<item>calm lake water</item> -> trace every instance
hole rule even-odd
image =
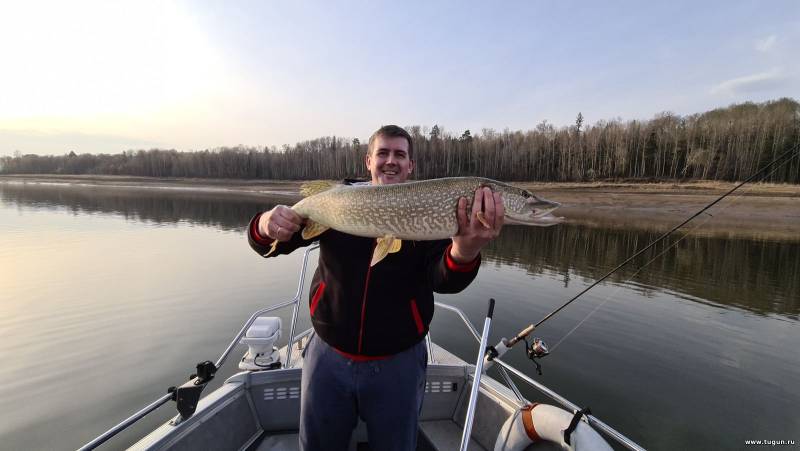
[[[182,382],[200,360],[216,360],[249,315],[258,309],[293,297],[302,253],[265,261],[250,250],[243,233],[251,215],[273,205],[263,198],[186,191],[0,184],[0,383],[0,449],[75,449]],[[538,376],[519,348],[511,351],[507,360],[650,449],[745,449],[744,440],[800,440],[800,241],[781,242],[691,235],[672,248],[662,246],[587,294],[536,330],[555,350],[543,362],[544,375]],[[482,325],[488,297],[497,298],[492,343],[534,323],[657,236],[655,232],[570,225],[545,228],[506,227],[501,237],[484,253],[484,263],[476,281],[461,295],[439,295],[437,300],[463,308],[475,325]],[[471,362],[478,346],[452,313],[437,311],[431,338]],[[170,403],[104,448],[122,449],[175,413]],[[212,389],[234,372],[243,350],[238,348],[218,375]],[[309,325],[306,308],[298,328],[303,331]],[[522,390],[531,399],[544,399],[531,390]],[[290,311],[280,313],[287,325]],[[661,251],[664,255],[641,268]]]

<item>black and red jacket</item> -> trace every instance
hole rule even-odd
[[[393,355],[407,349],[423,339],[429,328],[434,309],[434,293],[457,293],[466,288],[476,276],[480,263],[480,257],[468,264],[457,264],[449,256],[450,240],[424,241],[403,241],[400,251],[389,254],[375,266],[369,267],[377,240],[350,235],[330,229],[313,240],[303,240],[300,233],[295,233],[291,240],[279,243],[274,255],[287,254],[318,239],[320,243],[319,263],[311,284],[309,306],[313,326],[319,337],[336,349],[355,358]],[[269,250],[273,240],[259,235],[257,228],[259,214],[252,219],[248,228],[248,241],[255,251],[264,256]]]

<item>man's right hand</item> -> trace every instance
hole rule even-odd
[[[290,240],[294,233],[301,229],[303,222],[303,218],[299,216],[296,212],[289,207],[284,205],[277,205],[272,210],[265,212],[260,216],[258,226],[259,234],[278,241],[286,241]]]

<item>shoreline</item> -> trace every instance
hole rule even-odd
[[[668,182],[656,183],[608,182],[545,183],[537,182],[510,182],[546,198],[563,203],[556,215],[565,217],[568,222],[598,227],[631,228],[664,231],[681,222],[733,187],[736,183],[703,181],[682,183]],[[692,234],[706,236],[723,235],[761,239],[800,240],[800,185],[770,184],[753,184],[744,186],[686,227]],[[0,183],[71,186],[76,187],[102,187],[128,189],[155,189],[203,192],[235,196],[249,195],[292,204],[300,198],[299,190],[304,181],[222,179],[164,178],[121,176],[25,175],[0,175]]]

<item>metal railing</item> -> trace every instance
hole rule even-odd
[[[544,385],[534,380],[509,364],[500,359],[494,359],[493,362],[498,365],[501,372],[512,390],[520,401],[524,399],[508,375],[506,371],[510,372],[531,386],[560,404],[572,412],[577,412],[581,408]],[[628,449],[635,451],[644,451],[646,450],[633,441],[614,429],[591,414],[584,414],[585,418],[590,425],[598,429],[617,442]],[[435,302],[435,306],[456,313],[479,344],[481,338],[474,326],[460,309],[440,302]]]
[[[304,284],[309,254],[313,251],[319,248],[319,243],[314,243],[304,252],[301,273],[295,296],[291,300],[258,311],[252,314],[250,318],[244,325],[219,358],[216,363],[216,367],[219,369],[238,342],[257,318],[264,314],[290,305],[294,305],[292,315],[292,319],[289,337],[290,339],[287,348],[287,361],[285,366],[289,368],[291,361],[292,345],[294,337],[295,326],[299,307],[299,302],[301,298]]]
[[[294,338],[295,326],[304,284],[309,254],[318,248],[319,244],[315,243],[304,252],[301,273],[295,296],[291,300],[254,312],[220,356],[215,364],[216,368],[220,368],[239,341],[256,319],[263,314],[289,306],[293,304],[292,321],[287,348],[287,360],[285,366],[289,367],[291,362],[292,344],[297,340],[308,334],[308,330]],[[78,451],[84,451],[93,450],[127,428],[172,399],[173,395],[168,393],[135,413],[83,446]]]
[[[78,451],[92,450],[99,446],[123,430],[127,428],[165,403],[172,399],[172,394],[168,393],[129,417],[83,446]]]
[[[309,256],[311,252],[319,248],[319,243],[314,243],[304,252],[300,277],[295,295],[292,299],[260,310],[253,313],[220,356],[216,363],[217,369],[221,367],[244,334],[259,316],[289,306],[293,306],[285,367],[291,366],[293,344],[309,334],[312,328],[294,336],[299,308],[299,302],[302,296]],[[510,372],[555,401],[571,411],[577,411],[579,407],[500,359],[495,359],[498,369],[509,387],[520,401],[526,401],[508,374]],[[141,419],[167,402],[172,399],[172,394],[166,394],[132,415],[79,449],[81,451],[94,449]],[[639,451],[645,451],[640,446],[592,415],[585,415],[587,422],[630,450]],[[456,313],[476,340],[480,343],[480,335],[466,316],[460,309],[440,302],[435,302],[436,306]],[[428,333],[428,347],[430,360],[435,363],[431,339]]]

